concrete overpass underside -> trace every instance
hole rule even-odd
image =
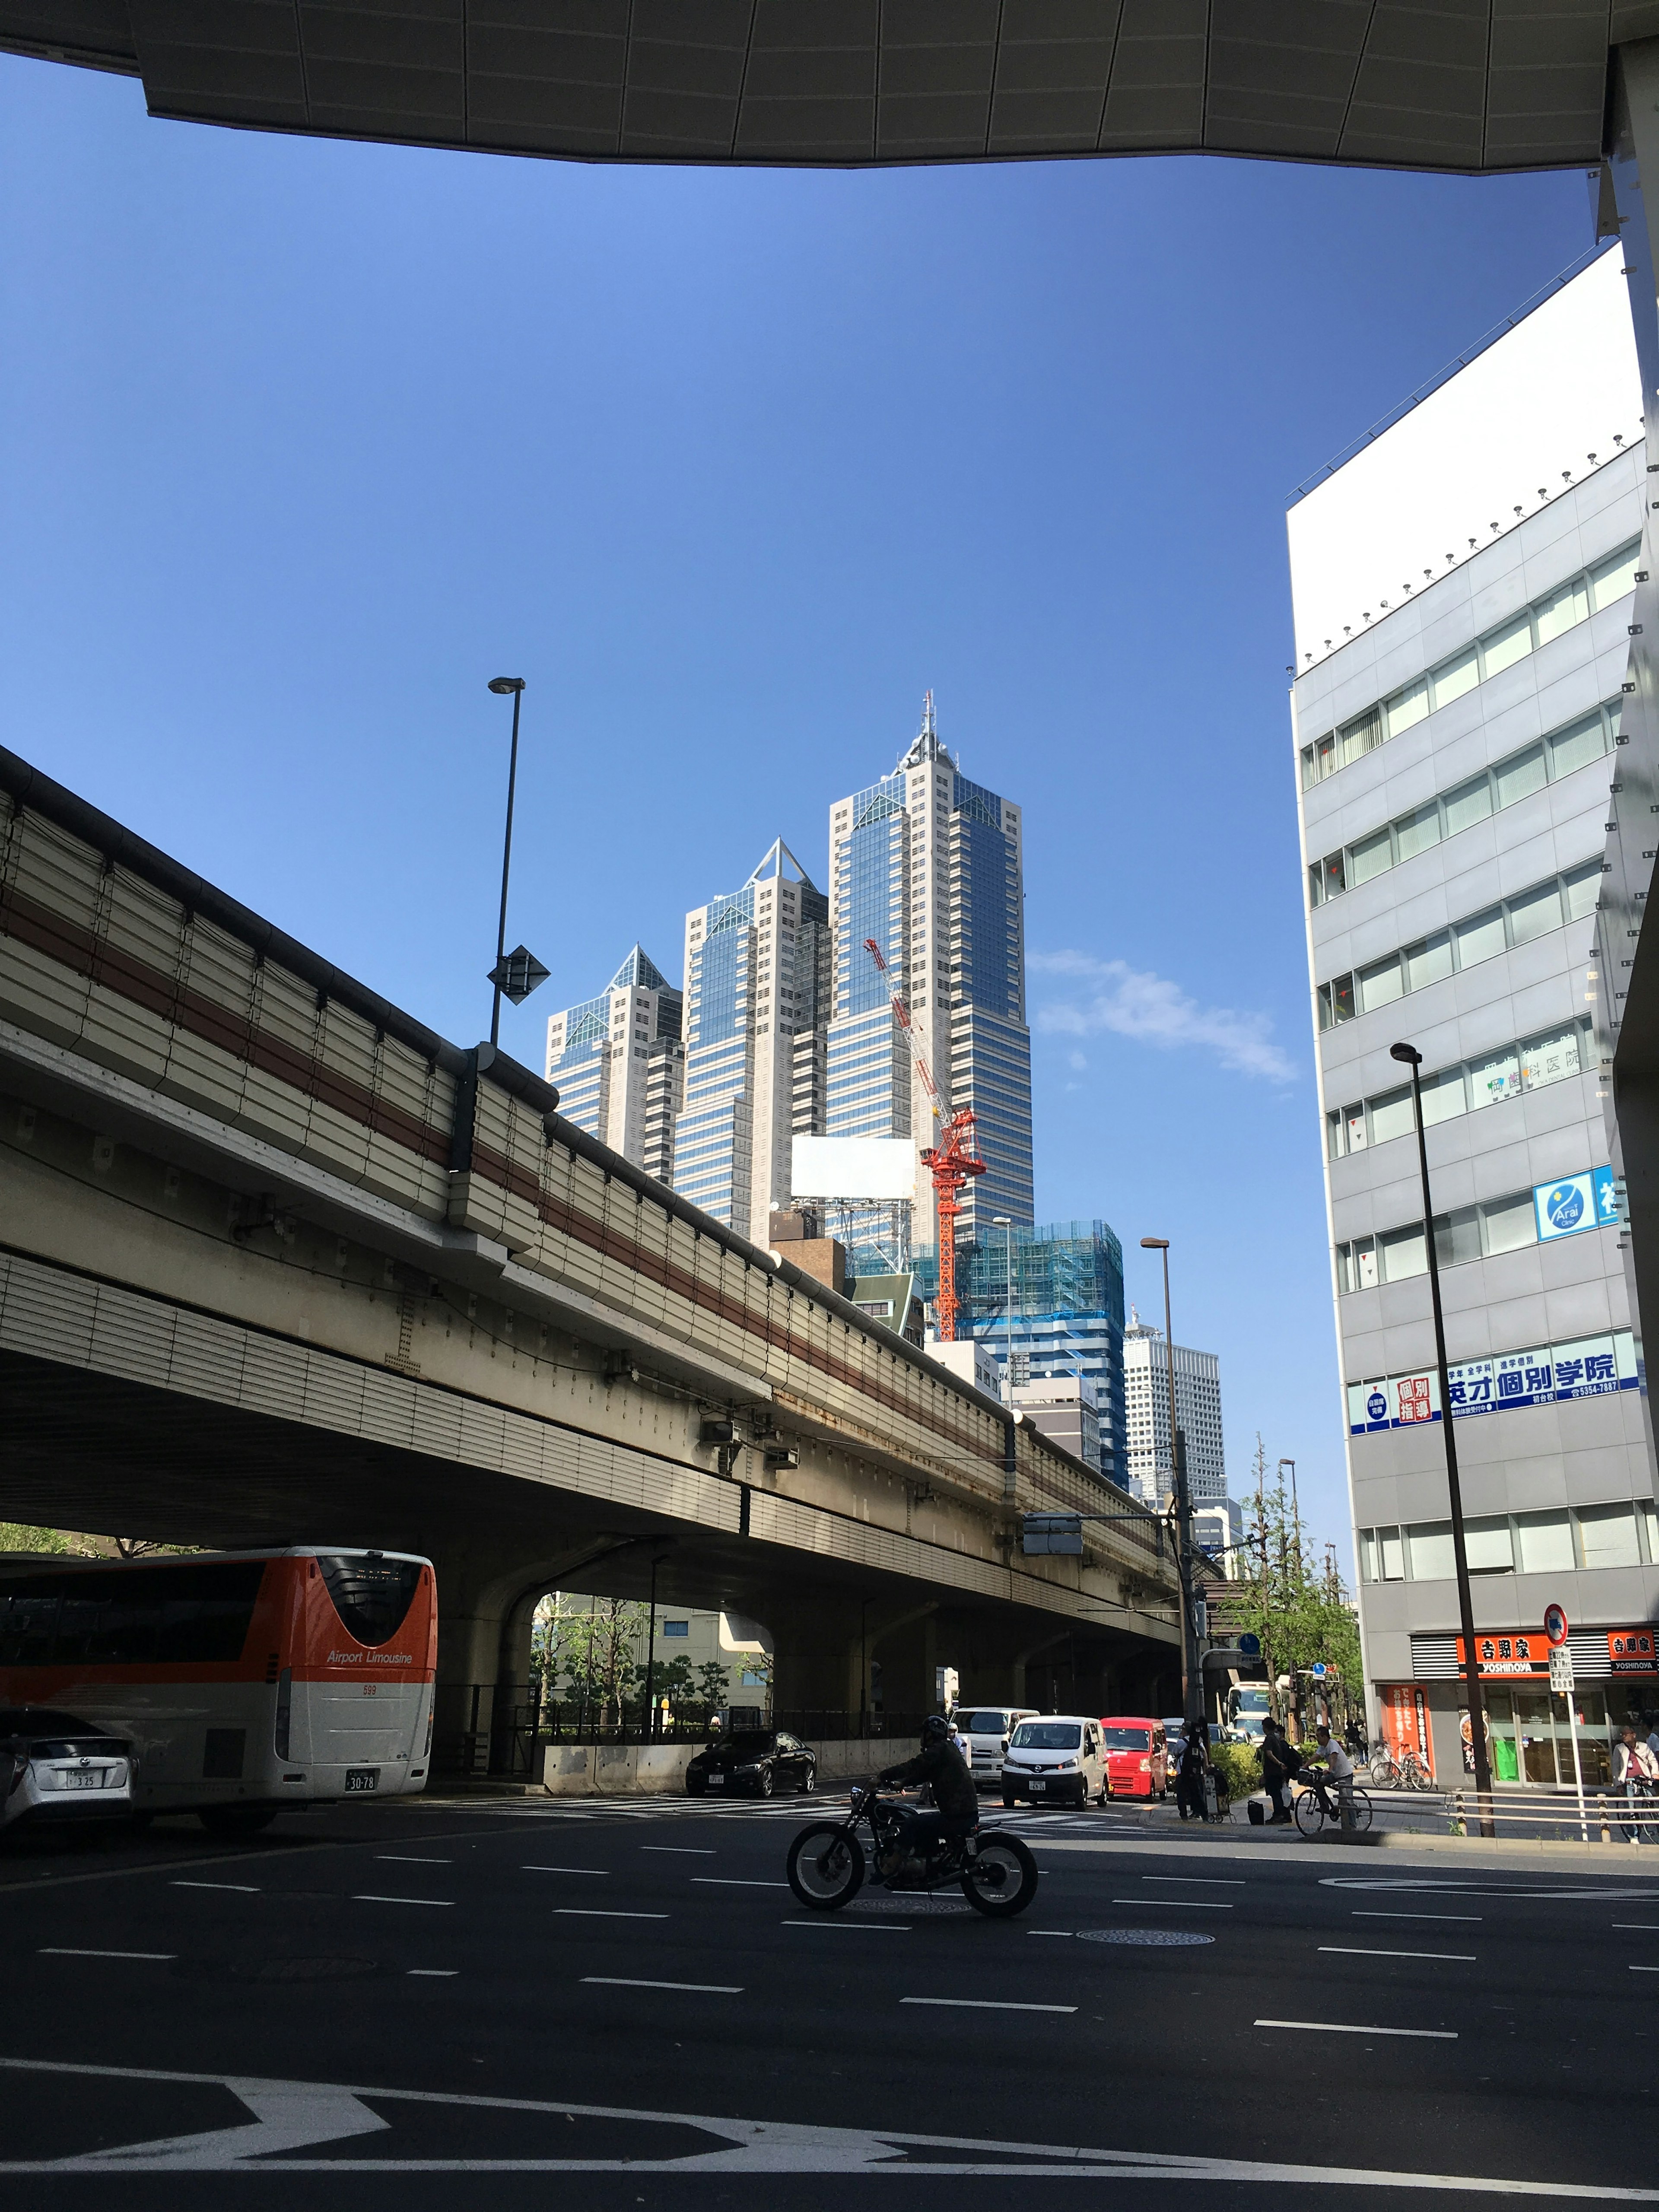
[[[1088,1699],[1165,1699],[1178,1670],[1173,1570],[1155,1522],[1120,1492],[821,1285],[729,1232],[559,1119],[554,1091],[487,1047],[460,1052],[16,761],[0,759],[0,1517],[160,1540],[357,1542],[430,1553],[441,1573],[441,1674],[449,1698],[524,1683],[532,1603],[548,1588],[643,1598],[654,1570],[659,1599],[745,1613],[773,1632],[781,1707],[858,1711],[878,1660],[888,1710],[931,1709],[937,1664],[955,1665],[969,1697],[1022,1695],[1028,1664]],[[1030,1510],[1107,1511],[1082,1560],[1022,1557],[1018,1516]]]

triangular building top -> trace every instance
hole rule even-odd
[[[615,990],[632,988],[660,991],[673,988],[646,954],[637,942],[611,980],[607,989]]]
[[[811,890],[816,889],[805,869],[781,838],[776,839],[746,880],[751,884],[773,879],[800,883]]]

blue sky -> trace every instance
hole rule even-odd
[[[945,741],[1025,811],[1039,1218],[1105,1216],[1125,1243],[1131,1297],[1158,1303],[1142,1234],[1173,1238],[1176,1336],[1220,1353],[1231,1474],[1242,1494],[1255,1437],[1297,1462],[1304,1504],[1349,1570],[1342,1422],[1329,1301],[1286,693],[1291,645],[1283,514],[1292,487],[1581,252],[1590,239],[1583,174],[1465,181],[1191,159],[828,174],[606,169],[313,142],[148,121],[135,82],[0,57],[0,499],[3,499],[3,726],[10,746],[458,1041],[487,1029],[507,727],[489,676],[527,678],[511,932],[548,962],[553,981],[503,1026],[506,1048],[538,1066],[545,1012],[600,988],[634,939],[677,974],[686,907],[738,885],[776,835],[822,873],[830,800],[890,769],[933,687]]]

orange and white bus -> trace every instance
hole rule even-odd
[[[430,1760],[437,1628],[434,1571],[428,1559],[392,1552],[301,1547],[131,1561],[0,1563],[0,1707],[47,1708],[72,1714],[133,1746],[136,1815],[192,1811],[216,1832],[247,1832],[264,1826],[279,1809],[357,1796],[416,1794],[424,1788]]]

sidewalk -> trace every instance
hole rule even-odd
[[[1030,1844],[1042,1850],[1115,1854],[1146,1854],[1243,1858],[1261,1857],[1284,1862],[1370,1862],[1377,1851],[1386,1852],[1390,1870],[1419,1864],[1446,1869],[1449,1861],[1468,1868],[1526,1865],[1592,1869],[1609,1877],[1659,1883],[1659,1851],[1632,1847],[1618,1838],[1612,1846],[1520,1838],[1488,1838],[1375,1829],[1358,1841],[1346,1843],[1334,1834],[1310,1840],[1286,1828],[1252,1827],[1247,1824],[1188,1825],[1174,1832],[1148,1823],[1141,1834],[1091,1838],[1024,1832]]]

